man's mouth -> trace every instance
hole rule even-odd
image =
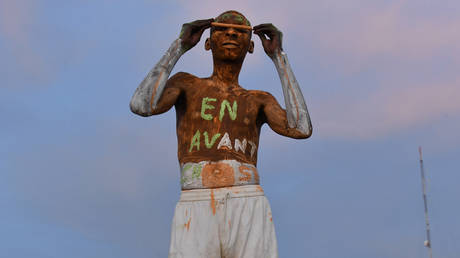
[[[239,44],[237,42],[231,41],[227,41],[225,42],[221,45],[225,48],[235,48],[239,47]]]

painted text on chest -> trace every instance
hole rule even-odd
[[[245,138],[241,139],[234,138],[234,141],[232,142],[228,133],[226,132],[218,132],[213,135],[209,135],[207,131],[200,132],[198,128],[190,141],[189,152],[198,151],[202,148],[212,149],[219,138],[221,139],[215,148],[219,150],[222,149],[230,150],[234,149],[234,151],[243,153],[248,155],[253,156],[257,149],[257,145],[253,142]],[[232,122],[237,119],[238,104],[235,99],[232,103],[226,99],[219,101],[216,98],[204,97],[201,102],[201,106],[200,115],[202,120],[221,122],[227,114]],[[212,110],[216,110],[216,107],[219,108],[217,114]]]

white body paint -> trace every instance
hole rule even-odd
[[[229,137],[229,133],[228,135],[227,131],[221,139],[217,147],[217,149],[222,149],[222,147],[225,147],[230,150],[232,149],[231,141]]]
[[[148,116],[152,115],[161,96],[169,76],[175,65],[185,51],[182,48],[181,39],[176,39],[171,45],[165,54],[155,66],[147,75],[137,88],[130,102],[130,107],[133,112],[142,116]]]
[[[242,143],[239,139],[236,139],[235,137],[235,143],[234,148],[235,146],[235,151],[240,151],[241,149],[241,152],[245,153],[247,142],[246,138],[245,140],[244,138]]]
[[[277,50],[272,58],[279,75],[282,85],[287,115],[288,124],[290,128],[295,128],[304,134],[310,136],[312,132],[312,127],[310,118],[305,101],[297,81],[291,68],[286,54],[282,51],[281,52]]]

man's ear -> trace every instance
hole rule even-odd
[[[248,50],[248,52],[252,54],[254,51],[254,42],[251,40]]]
[[[211,48],[210,38],[207,38],[204,45],[206,51],[209,51]]]

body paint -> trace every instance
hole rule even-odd
[[[237,116],[237,103],[238,102],[234,101],[232,107],[230,107],[230,103],[226,100],[224,99],[221,104],[219,119],[221,122],[224,115],[225,111],[226,108],[228,110],[231,120],[235,120]]]
[[[221,135],[220,133],[216,133],[216,134],[212,136],[211,141],[210,143],[209,140],[208,133],[205,131],[203,134],[205,138],[205,144],[206,148],[210,149],[214,144],[215,142]]]
[[[176,39],[157,64],[151,69],[147,75],[139,85],[134,94],[131,100],[130,105],[131,110],[137,114],[145,116],[152,115],[164,90],[167,81],[172,70],[179,59],[185,51],[182,47],[181,39]]]
[[[234,145],[235,151],[239,151],[240,150],[244,153],[245,153],[247,142],[246,138],[245,140],[244,138],[242,143],[239,139],[235,139],[235,141]]]
[[[197,130],[191,141],[189,152],[191,152],[192,151],[194,146],[196,146],[196,148],[199,152],[200,148],[200,132],[201,131]]]
[[[217,147],[217,149],[221,149],[221,148],[225,147],[230,150],[232,149],[231,142],[231,141],[227,132],[226,132],[220,141]]]
[[[291,128],[295,128],[302,133],[307,135],[311,135],[312,129],[310,117],[307,108],[305,101],[297,81],[291,68],[286,54],[282,51],[276,50],[274,55],[271,58],[274,63],[281,81],[282,85],[284,98],[285,102],[288,125]]]
[[[206,109],[214,109],[215,107],[207,103],[210,102],[216,101],[216,99],[214,98],[210,98],[206,97],[202,99],[201,113],[201,117],[206,120],[211,120],[213,118],[211,114],[205,114]]]

